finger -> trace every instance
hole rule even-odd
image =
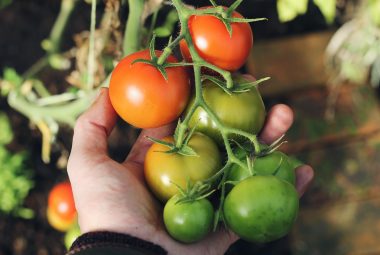
[[[296,188],[298,192],[300,197],[301,197],[310,185],[314,177],[314,173],[313,169],[309,166],[308,165],[304,165],[297,168],[296,169]]]
[[[261,130],[260,139],[264,144],[270,144],[285,134],[292,124],[294,117],[293,111],[287,105],[279,104],[272,107],[268,114],[266,122],[262,131]]]
[[[139,164],[143,164],[145,157],[145,155],[147,151],[152,144],[152,142],[146,137],[152,137],[158,139],[160,139],[169,135],[172,135],[175,127],[175,123],[172,123],[161,127],[149,129],[143,129],[140,134],[125,161],[125,163],[132,162]]]
[[[93,160],[107,155],[107,139],[116,123],[117,116],[111,104],[108,93],[108,89],[104,88],[100,90],[98,98],[96,100],[87,111],[80,116],[77,121],[74,130],[73,143],[70,157],[71,161],[76,160],[85,160],[90,158]]]

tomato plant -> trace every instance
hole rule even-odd
[[[167,74],[167,80],[164,76],[154,65],[141,62],[134,63],[137,59],[152,60],[149,50],[144,50],[132,54],[121,60],[114,70],[111,77],[109,88],[109,93],[111,102],[116,112],[127,122],[136,127],[143,128],[151,128],[161,126],[169,123],[178,118],[187,104],[190,93],[190,80],[184,66],[164,68]],[[169,63],[177,63],[175,56],[169,56],[166,61]],[[155,51],[157,56],[161,55],[162,51]]]
[[[170,235],[177,240],[186,243],[192,243],[200,240],[208,234],[212,227],[214,215],[214,211],[210,202],[205,198],[197,200],[182,202],[178,201],[180,196],[176,195],[167,202],[164,208],[163,217],[166,228]]]
[[[189,31],[195,47],[199,55],[206,61],[225,70],[233,72],[237,70],[245,63],[253,44],[253,35],[249,24],[241,22],[231,22],[231,36],[222,20],[212,15],[194,15],[190,17],[188,24]],[[180,43],[181,52],[187,62],[191,62],[191,56],[186,42],[183,39]],[[235,10],[232,14],[232,18],[242,18],[244,17]]]
[[[166,201],[179,192],[177,185],[185,189],[187,181],[195,182],[204,180],[210,177],[218,171],[221,167],[221,156],[217,146],[212,139],[200,133],[194,133],[187,144],[197,153],[197,156],[187,156],[176,153],[164,153],[169,149],[162,144],[154,143],[149,149],[145,157],[144,170],[146,180],[150,188],[157,197],[163,201]],[[168,142],[174,142],[173,137],[167,137],[162,140]]]
[[[253,87],[244,92],[233,92],[229,95],[222,89],[214,83],[208,80],[205,80],[202,85],[202,91],[205,102],[214,112],[224,126],[242,130],[256,135],[261,129],[264,123],[266,114],[265,107],[260,94],[257,88]],[[215,139],[219,144],[223,144],[219,127],[203,108],[198,108],[192,116],[189,122],[189,127],[196,127],[197,130]],[[250,82],[241,76],[236,76],[234,79],[235,86],[238,87],[239,83],[244,84],[242,83]],[[188,108],[189,109],[194,101],[194,97],[190,102]],[[236,138],[239,136],[233,136],[230,138]]]
[[[298,201],[298,195],[293,185],[274,176],[254,176],[246,179],[241,182],[236,186],[232,190],[227,196],[224,203],[223,211],[225,221],[228,227],[242,238],[248,241],[261,243],[273,241],[286,235],[295,221],[298,211],[299,202]]]

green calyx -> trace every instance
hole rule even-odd
[[[211,185],[206,183],[198,182],[194,184],[192,184],[190,180],[188,180],[186,185],[186,189],[184,189],[178,185],[174,183],[173,184],[178,188],[179,192],[179,198],[176,202],[176,204],[185,203],[191,202],[199,200],[204,199],[210,196],[215,190],[210,191],[211,187]]]
[[[184,156],[198,156],[198,155],[195,150],[188,145],[188,144],[192,136],[195,131],[196,127],[192,128],[193,129],[188,130],[184,137],[180,143],[177,142],[180,134],[180,130],[181,122],[179,119],[177,127],[174,134],[174,142],[172,143],[150,137],[146,137],[155,143],[157,143],[167,147],[168,149],[167,151],[163,151],[161,152],[170,154],[174,153],[177,153]]]
[[[188,66],[193,64],[190,63],[181,62],[177,63],[170,63],[166,62],[166,60],[172,52],[172,45],[177,44],[174,42],[172,42],[172,37],[169,38],[169,40],[168,47],[165,48],[163,53],[159,58],[157,55],[155,49],[155,42],[156,36],[157,35],[153,34],[152,39],[149,45],[149,49],[150,55],[151,60],[143,59],[136,59],[136,60],[132,62],[132,64],[139,63],[143,63],[154,66],[162,75],[166,81],[168,80],[168,76],[166,70],[166,68],[175,67]],[[177,40],[179,41],[177,37],[176,42]]]
[[[203,75],[202,77],[202,81],[208,80],[216,84],[228,94],[230,95],[233,93],[241,93],[248,92],[251,88],[256,87],[262,83],[270,79],[270,77],[266,77],[255,81],[244,81],[234,82],[233,87],[229,88],[228,87],[225,81],[222,80],[214,76],[207,75]]]

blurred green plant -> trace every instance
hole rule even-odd
[[[308,4],[309,0],[277,0],[277,9],[279,18],[281,22],[287,22],[292,20],[298,16],[306,13],[308,8]],[[318,6],[326,21],[329,24],[333,23],[336,13],[336,0],[313,0],[314,4]]]
[[[330,76],[329,83],[332,88],[328,102],[328,109],[327,114],[328,118],[333,118],[333,110],[337,96],[339,85],[347,81],[355,84],[362,85],[370,83],[374,87],[378,87],[380,83],[380,0],[371,0],[367,1],[362,1],[358,7],[355,16],[350,20],[341,26],[332,37],[326,50],[326,65]]]
[[[1,9],[11,4],[12,2],[12,0],[0,0],[0,9]]]
[[[1,129],[0,138],[0,214],[10,215],[27,219],[33,218],[34,213],[31,209],[23,207],[24,200],[33,186],[32,173],[25,165],[25,160],[27,157],[27,153],[21,152],[14,154],[8,151],[5,145],[11,142],[13,138],[13,133],[8,118],[4,113],[0,112],[0,131]]]

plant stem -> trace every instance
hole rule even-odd
[[[124,57],[139,50],[141,39],[141,29],[143,25],[142,22],[142,14],[144,9],[144,5],[145,1],[143,0],[128,0],[129,6],[129,14],[126,26],[125,31],[123,42],[123,51]]]
[[[74,126],[76,119],[90,104],[95,94],[95,91],[87,94],[83,97],[72,102],[69,102],[64,105],[50,106],[47,107],[43,106],[39,106],[28,101],[19,92],[15,90],[10,92],[8,96],[8,102],[10,106],[20,112],[26,116],[32,121],[36,123],[46,118],[50,118],[58,122],[66,124],[72,127]]]
[[[88,68],[86,85],[84,86],[84,90],[88,90],[87,91],[91,90],[94,86],[95,63],[95,37],[96,17],[96,0],[92,0],[91,7],[91,22],[90,29],[89,46],[89,50],[87,64]]]
[[[157,64],[159,65],[163,65],[166,60],[172,52],[173,50],[185,36],[185,35],[181,33],[177,38],[166,47],[164,48],[163,52],[159,58],[158,57]]]
[[[62,0],[61,5],[61,9],[51,31],[48,41],[48,46],[47,51],[49,55],[51,54],[58,53],[60,50],[61,43],[63,35],[69,19],[76,5],[79,1],[77,0]]]
[[[22,76],[25,80],[30,78],[37,74],[39,72],[49,64],[48,59],[46,55],[45,57],[43,57],[33,64]]]

